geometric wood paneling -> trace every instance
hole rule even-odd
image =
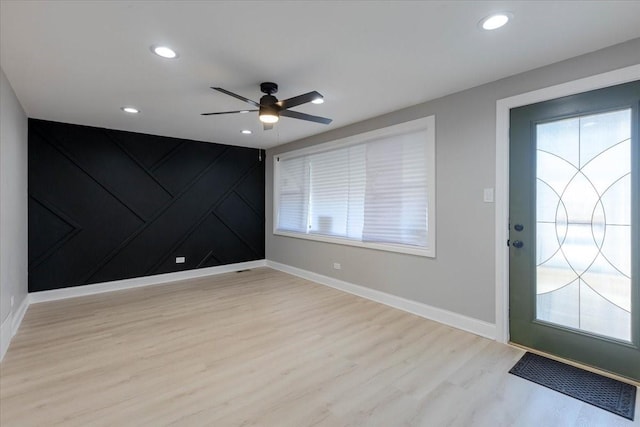
[[[264,259],[264,162],[259,160],[257,150],[253,149],[38,120],[29,118],[29,291],[33,292],[260,259]],[[186,256],[185,264],[175,264],[176,256]]]

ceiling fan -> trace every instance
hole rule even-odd
[[[208,113],[202,113],[203,116],[253,112],[258,111],[260,120],[263,124],[264,130],[269,130],[273,128],[273,124],[278,122],[280,116],[288,117],[298,119],[324,124],[330,124],[332,119],[311,115],[304,113],[288,110],[291,108],[310,102],[319,104],[323,102],[323,96],[316,91],[310,92],[287,99],[279,101],[273,94],[277,93],[278,89],[278,84],[271,82],[264,82],[260,84],[260,89],[265,95],[261,97],[259,103],[219,87],[210,87],[213,89],[241,100],[259,109],[256,110],[244,110],[220,112]]]

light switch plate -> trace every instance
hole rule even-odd
[[[493,203],[494,201],[494,189],[492,188],[485,188],[483,194],[483,198],[485,203]]]

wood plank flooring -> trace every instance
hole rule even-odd
[[[639,426],[640,410],[637,406],[635,423],[506,373],[524,351],[270,269],[259,269],[170,284],[31,305],[0,367],[0,426],[332,426]]]

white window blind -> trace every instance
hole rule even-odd
[[[432,190],[435,175],[433,163],[434,145],[433,116],[345,140],[321,145],[299,152],[286,153],[276,157],[274,167],[274,233],[299,237],[434,256],[433,218],[429,214],[434,208]]]

